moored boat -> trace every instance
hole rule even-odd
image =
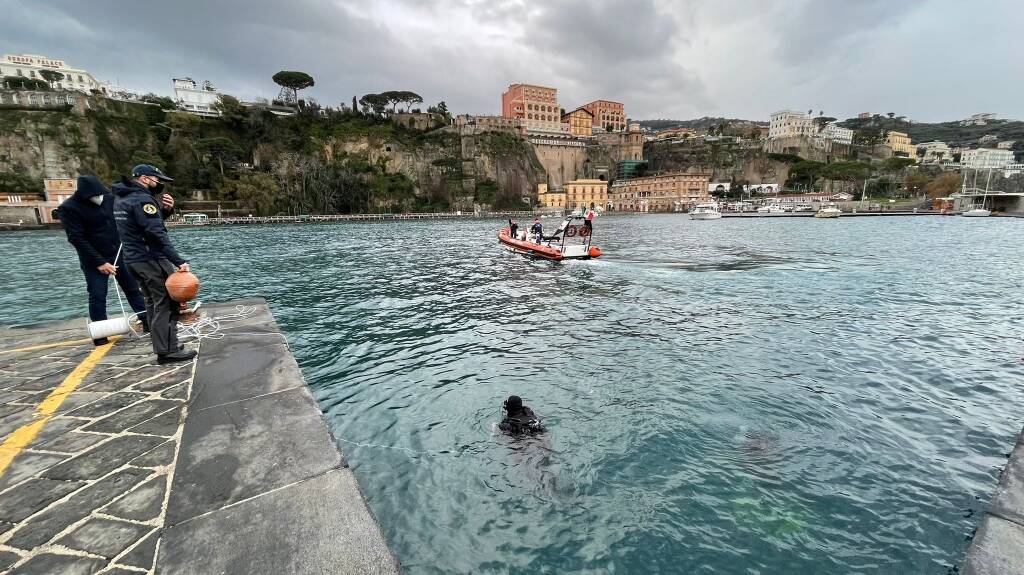
[[[722,215],[717,204],[710,203],[708,204],[698,204],[689,214],[691,220],[707,220],[720,219]]]
[[[839,218],[842,212],[834,203],[829,203],[822,206],[814,215],[815,218]]]
[[[524,230],[518,230],[517,237],[512,236],[508,227],[502,229],[498,234],[499,242],[508,250],[525,256],[554,261],[577,259],[590,259],[600,257],[604,253],[597,247],[591,245],[592,228],[586,224],[583,217],[571,215],[565,219],[553,235],[539,237]]]

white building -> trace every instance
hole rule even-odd
[[[835,122],[827,124],[822,130],[821,135],[826,138],[830,139],[837,143],[846,144],[852,144],[853,136],[853,130],[851,129],[840,127]]]
[[[960,121],[960,125],[986,125],[988,122],[996,119],[996,114],[992,113],[982,113],[978,114],[975,114],[965,119]]]
[[[173,78],[175,99],[183,110],[202,116],[217,116],[221,114],[212,106],[219,101],[221,95],[209,81],[204,81],[200,88],[192,78]]]
[[[843,144],[852,144],[853,130],[841,127],[834,122],[828,124],[820,129],[814,118],[805,113],[788,110],[783,110],[770,115],[768,138],[772,139],[805,136],[817,136]]]
[[[768,138],[772,139],[803,136],[810,136],[816,134],[816,129],[811,118],[807,114],[788,110],[783,110],[771,114],[770,117]]]
[[[944,163],[952,160],[952,150],[945,142],[937,141],[932,141],[916,145],[919,150],[924,149],[924,154],[921,161],[926,164],[939,163]]]
[[[63,74],[63,78],[53,84],[54,88],[61,90],[73,90],[88,93],[92,90],[107,92],[106,85],[98,81],[88,71],[71,67],[61,60],[52,59],[44,56],[27,54],[17,55],[7,54],[0,61],[0,77],[7,76],[19,76],[46,81],[39,73],[43,70],[50,70]]]
[[[1000,141],[997,145],[997,149],[1004,149],[1008,150],[1012,149],[1016,141],[1014,140],[1008,140],[1006,141]]]
[[[962,151],[961,163],[966,167],[974,169],[998,169],[1014,163],[1014,153],[1010,150],[982,148]]]

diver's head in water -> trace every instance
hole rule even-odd
[[[516,395],[511,395],[505,400],[503,405],[506,414],[499,426],[501,430],[514,435],[543,432],[544,429],[539,420],[532,410],[523,404],[522,399]]]
[[[522,399],[516,395],[510,395],[504,402],[504,408],[508,415],[513,415],[522,411],[523,409]]]

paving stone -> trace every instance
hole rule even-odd
[[[136,433],[169,437],[175,434],[181,425],[183,414],[183,408],[179,408],[170,410],[165,413],[134,427],[129,428],[129,432]]]
[[[181,404],[179,401],[158,399],[141,402],[106,417],[88,426],[84,427],[82,431],[89,431],[111,433],[118,433],[143,422],[147,421],[160,414]]]
[[[183,400],[188,398],[188,385],[191,381],[186,380],[186,382],[181,383],[167,389],[161,393],[161,397],[168,399],[179,399]]]
[[[119,410],[131,404],[139,401],[145,399],[146,395],[139,393],[134,393],[126,392],[112,394],[105,398],[69,412],[66,415],[74,417],[86,417],[93,418],[106,416]]]
[[[156,546],[160,536],[160,529],[155,529],[147,536],[126,554],[117,561],[121,564],[141,568],[148,570],[152,568],[154,563]]]
[[[38,449],[73,454],[84,450],[108,438],[109,436],[93,433],[85,433],[74,431],[70,431],[60,435],[53,439],[41,444],[33,444],[33,447]]]
[[[15,459],[4,475],[0,477],[0,490],[4,489],[36,475],[68,459],[68,455],[47,454],[26,452],[22,452]]]
[[[86,391],[95,392],[118,392],[127,389],[137,382],[137,378],[133,376],[133,372],[117,371],[108,374],[107,376],[81,388]]]
[[[92,345],[80,345],[78,346],[58,348],[52,348],[56,350],[43,356],[43,357],[47,358],[71,360],[71,361],[82,358],[90,354],[96,347]]]
[[[131,378],[134,384],[135,383],[163,374],[179,370],[182,366],[164,365],[150,365],[131,372]]]
[[[56,373],[34,379],[23,381],[9,389],[27,391],[38,391],[52,389],[61,383],[75,366],[70,364],[67,368]]]
[[[80,419],[61,417],[63,416],[57,416],[52,418],[39,432],[34,440],[34,444],[39,444],[47,442],[57,437],[61,436],[86,424],[87,422]]]
[[[40,511],[52,503],[82,487],[86,483],[73,481],[59,481],[43,478],[33,478],[4,493],[0,498],[0,521],[11,523],[18,523],[30,516]]]
[[[0,436],[6,436],[23,425],[30,422],[34,419],[34,411],[32,406],[12,406],[18,408],[18,410],[0,418]]]
[[[17,392],[25,395],[15,403],[20,404],[27,404],[33,407],[37,405],[51,393],[53,389],[46,389],[48,390]]]
[[[133,466],[147,468],[153,468],[166,466],[172,464],[175,455],[176,445],[175,441],[169,441],[156,448],[128,462]]]
[[[22,405],[14,405],[7,404],[3,405],[0,405],[0,419],[9,415],[19,413],[25,411],[29,407]]]
[[[30,365],[19,366],[18,371],[19,375],[26,377],[41,377],[68,372],[75,368],[77,364],[73,362],[65,362],[58,360],[48,360],[42,358]]]
[[[76,391],[68,395],[57,409],[55,413],[62,414],[75,410],[80,407],[87,405],[108,395],[107,393],[89,392]]]
[[[11,572],[10,575],[88,575],[98,572],[107,562],[102,559],[65,555],[59,555],[51,553],[45,553],[34,557]]]
[[[18,561],[20,558],[20,556],[12,552],[6,551],[0,551],[0,572],[2,572]]]
[[[150,450],[164,441],[160,438],[145,436],[121,436],[96,446],[68,460],[45,471],[44,476],[54,479],[69,480],[76,480],[97,479],[118,468],[137,456]]]
[[[58,540],[57,544],[73,549],[105,557],[109,559],[114,557],[142,538],[150,531],[152,527],[121,521],[92,517],[69,534]]]
[[[30,396],[31,394],[27,392],[9,391],[2,391],[0,394],[0,405],[6,405],[15,402],[23,402],[25,398]]]
[[[108,505],[102,512],[121,518],[138,521],[148,521],[159,516],[167,489],[167,474],[162,474],[147,481],[133,491],[122,498]]]
[[[173,524],[223,506],[327,471],[343,464],[343,460],[325,426],[320,411],[307,389],[303,387],[296,389],[204,410],[189,411],[188,422],[184,429],[172,490],[167,522]],[[289,433],[278,433],[282,429],[287,429]]]
[[[70,496],[68,500],[57,504],[47,509],[18,528],[6,542],[9,546],[21,549],[30,550],[45,543],[69,526],[88,516],[91,512],[125,493],[143,481],[150,471],[135,469],[125,469],[102,479]],[[34,573],[48,573],[44,569]]]
[[[191,369],[187,370],[178,370],[138,384],[134,388],[134,390],[146,392],[153,392],[163,390],[173,386],[190,377]]]
[[[0,534],[6,533],[8,531],[12,529],[13,529],[14,525],[6,522],[0,521]]]

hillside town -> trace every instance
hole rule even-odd
[[[684,212],[707,202],[719,202],[727,209],[756,209],[759,205],[775,205],[783,212],[838,201],[845,209],[886,209],[899,201],[901,206],[964,210],[984,196],[996,212],[1023,212],[1020,179],[1024,151],[1021,140],[1002,139],[995,130],[972,141],[914,141],[911,133],[919,127],[903,116],[862,113],[847,121],[831,118],[822,111],[777,110],[767,120],[641,121],[629,118],[626,103],[600,98],[565,106],[556,87],[513,82],[499,95],[494,115],[453,114],[443,102],[420,110],[423,99],[413,92],[368,94],[332,108],[296,95],[314,79],[301,72],[282,72],[274,77],[282,89],[276,98],[241,101],[217,89],[213,82],[182,76],[171,78],[167,95],[140,94],[47,55],[7,54],[0,60],[0,105],[4,110],[56,111],[88,117],[94,108],[111,109],[109,102],[158,109],[161,119],[183,114],[198,118],[189,129],[201,131],[202,122],[220,122],[226,114],[323,117],[333,114],[378,118],[402,129],[456,137],[465,142],[488,141],[500,133],[522,144],[539,169],[528,176],[504,180],[494,164],[463,156],[458,167],[438,158],[429,166],[399,155],[399,142],[383,142],[367,159],[388,161],[383,171],[407,177],[413,194],[421,194],[427,180],[460,179],[440,203],[443,209],[477,211],[499,207],[485,191],[493,187],[504,198],[522,198],[522,203],[504,208],[570,211],[592,207],[607,212]],[[74,177],[83,162],[60,162],[54,149],[26,150],[0,155],[0,223],[52,224],[51,211],[74,191]],[[259,148],[247,153],[245,141],[210,143],[198,159],[205,166],[215,156],[220,169],[190,189],[177,189],[195,202],[190,208],[216,218],[227,212],[250,213],[259,209],[251,200],[228,196],[210,188],[225,188],[231,181],[253,181],[260,165]],[[992,113],[980,113],[956,122],[963,130],[984,130],[1005,122]],[[998,178],[983,190],[976,181],[978,171],[998,171]],[[410,209],[375,200],[363,208],[369,210]],[[34,154],[49,159],[28,166],[17,162]],[[300,75],[300,84],[290,84],[277,76],[284,74]],[[290,184],[277,174],[272,178],[282,188]]]

